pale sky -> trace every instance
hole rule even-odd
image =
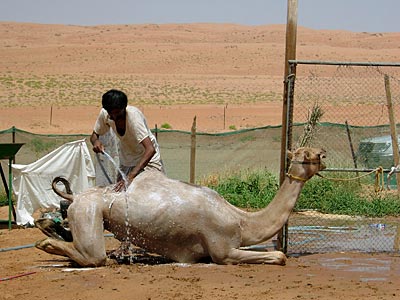
[[[197,22],[218,23],[232,23],[250,25],[285,24],[287,12],[287,0],[0,0],[0,21],[28,22],[50,24],[89,25],[119,24],[168,23],[193,23]],[[345,30],[361,32],[400,32],[400,0],[298,0],[298,25],[314,29],[320,29]]]

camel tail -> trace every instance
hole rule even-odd
[[[54,177],[52,184],[52,188],[53,190],[56,194],[72,203],[73,201],[73,195],[72,191],[70,187],[70,184],[67,179],[66,179],[62,177],[56,177],[55,179]],[[57,188],[57,184],[58,182],[62,182],[65,187],[66,192],[64,192],[60,190]]]

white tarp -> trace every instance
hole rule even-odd
[[[51,185],[54,178],[58,176],[64,177],[70,182],[73,193],[79,193],[95,185],[95,169],[88,149],[84,139],[67,143],[58,148],[35,162],[28,165],[12,164],[13,176],[13,191],[17,200],[16,210],[17,224],[23,225],[32,224],[34,220],[32,216],[34,212],[41,208],[48,209],[52,209],[59,208],[61,197],[57,196],[52,189]]]

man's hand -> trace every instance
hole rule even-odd
[[[135,167],[127,176],[126,174],[126,182],[123,178],[121,179],[122,176],[119,176],[118,181],[115,185],[114,187],[114,191],[119,192],[126,190],[128,187],[132,182],[136,176],[137,175],[137,171]]]
[[[104,150],[104,145],[102,143],[99,139],[99,135],[94,131],[93,131],[91,136],[90,139],[91,144],[92,142],[93,147],[93,151],[96,153],[103,153],[105,149]]]
[[[114,187],[113,190],[117,192],[125,191],[132,181],[132,178],[131,180],[128,176],[127,181],[126,183],[123,179],[117,182]]]
[[[113,189],[114,191],[118,192],[125,191],[126,189],[124,180],[120,180],[122,181],[118,181],[115,185]]]
[[[105,149],[103,144],[102,144],[100,140],[98,140],[98,139],[94,141],[93,146],[93,151],[96,153],[103,153]]]

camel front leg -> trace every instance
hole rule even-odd
[[[215,263],[228,264],[264,264],[285,265],[287,258],[283,252],[279,251],[261,252],[236,249],[231,249],[227,255],[221,259],[221,261]]]
[[[83,254],[77,250],[72,242],[66,242],[52,238],[46,238],[46,239],[39,241],[35,244],[35,247],[48,253],[68,257],[77,263],[81,266],[86,267],[95,267],[104,265],[106,262],[106,257],[98,257],[88,256]]]
[[[37,248],[49,253],[59,255],[66,256],[70,258],[80,265],[86,267],[101,266],[106,264],[107,258],[105,248],[105,243],[103,229],[103,220],[102,207],[95,201],[90,201],[90,199],[78,199],[81,201],[73,202],[69,208],[68,215],[69,224],[74,242],[66,242],[50,238],[40,241],[36,245]]]

